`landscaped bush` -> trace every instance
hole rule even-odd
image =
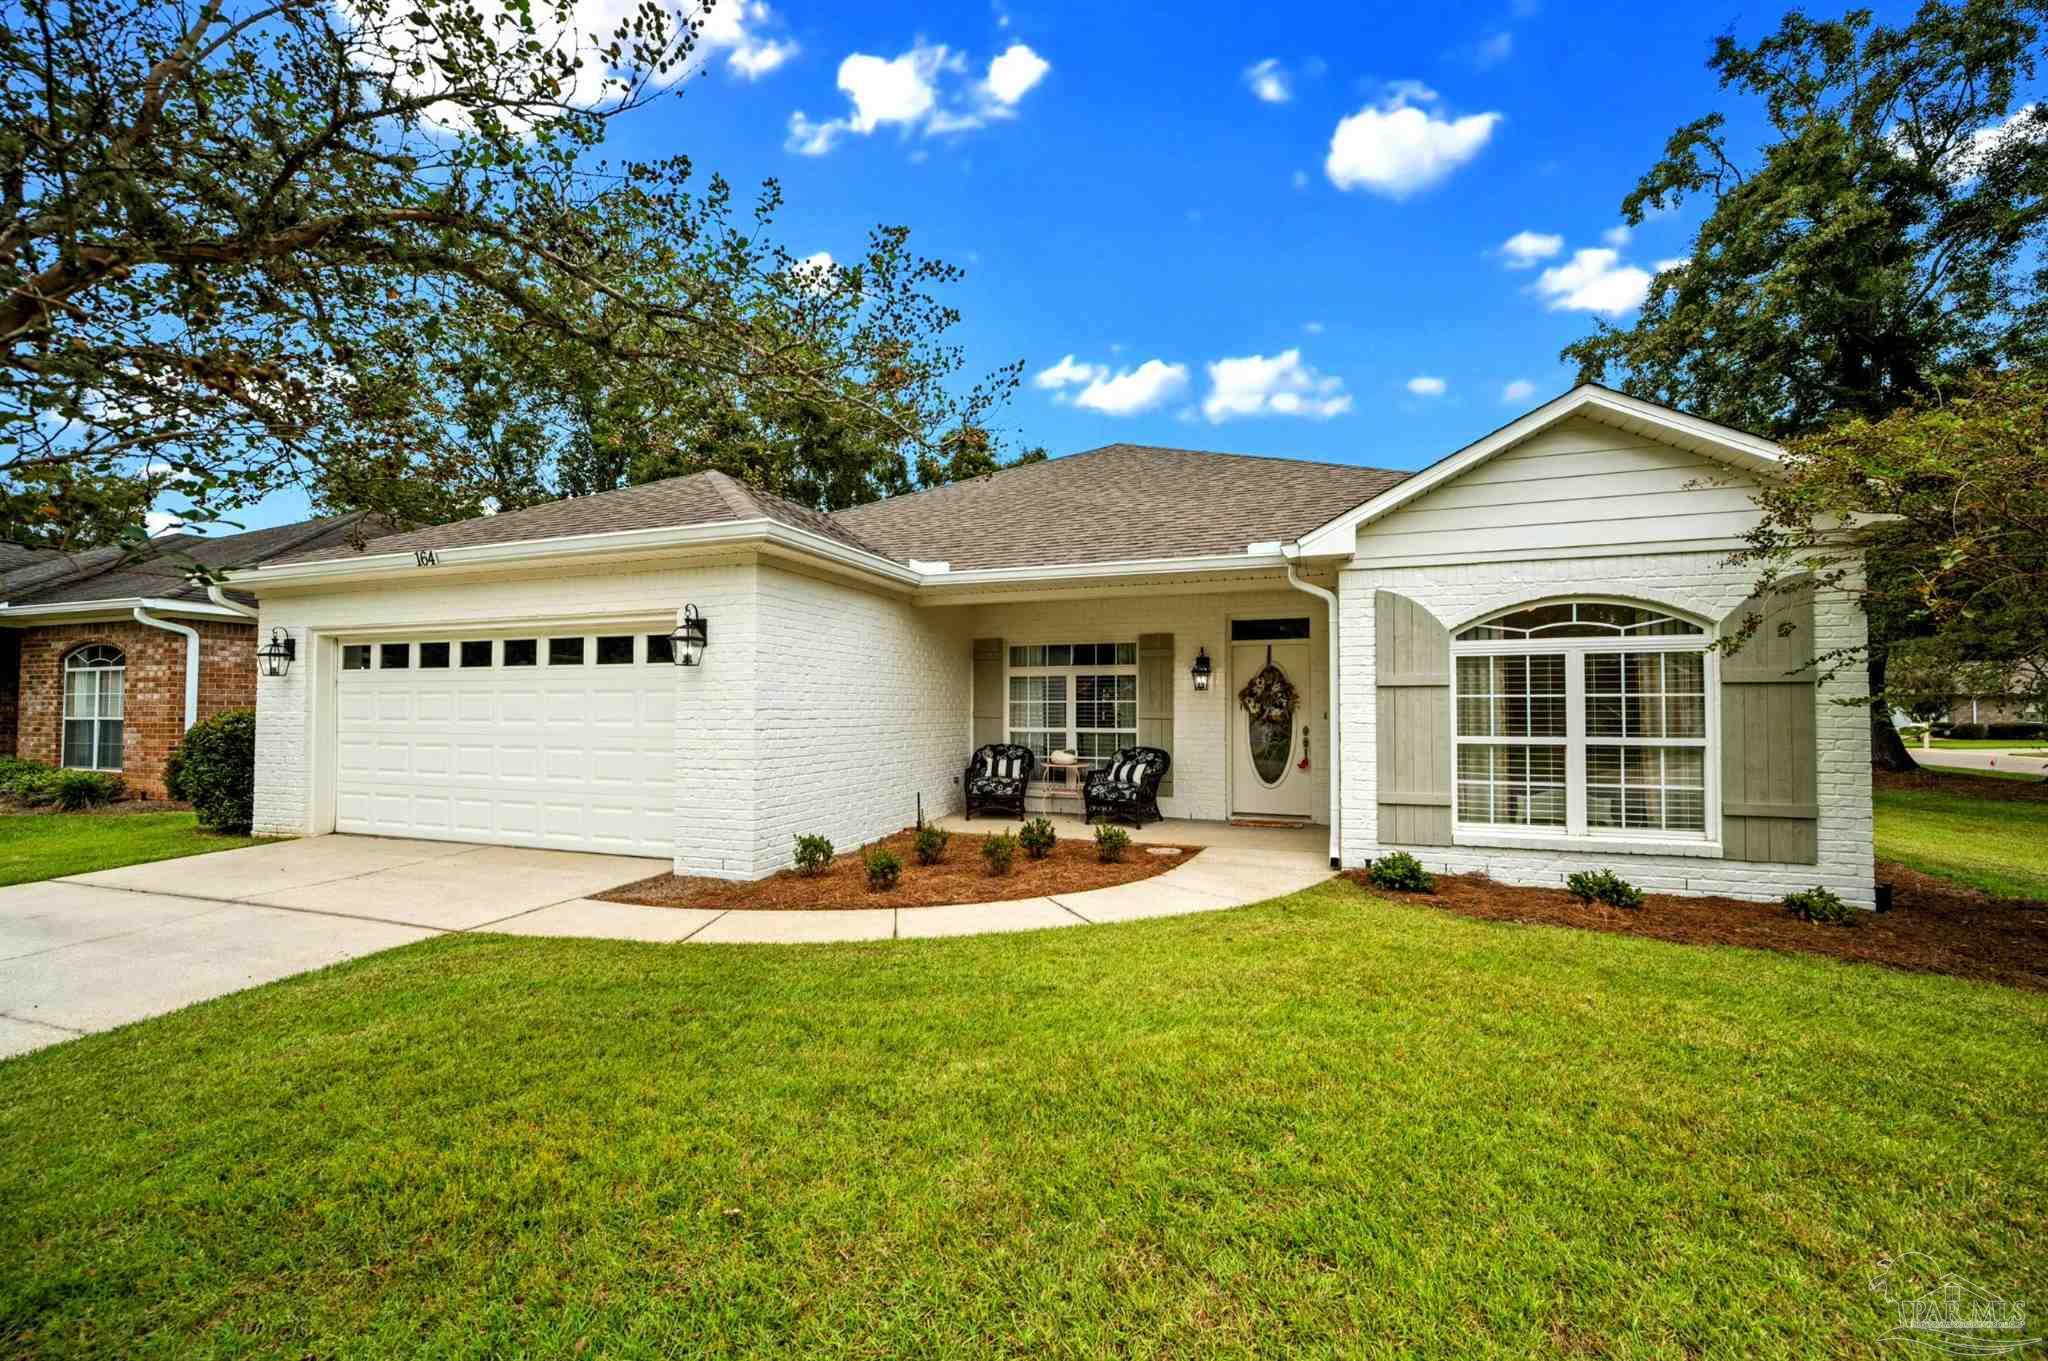
[[[980,850],[992,875],[1002,876],[1010,873],[1019,844],[1016,836],[1006,831],[985,836]]]
[[[1132,841],[1130,835],[1124,828],[1111,824],[1103,824],[1095,828],[1095,838],[1098,860],[1103,863],[1120,863]]]
[[[793,859],[799,873],[813,877],[822,873],[833,859],[834,850],[832,842],[822,835],[795,835]]]
[[[166,760],[164,770],[164,780],[167,797],[177,801],[189,801],[190,796],[183,781],[184,758],[182,748],[173,748]]]
[[[1055,847],[1057,840],[1053,826],[1047,818],[1041,816],[1025,822],[1018,833],[1018,841],[1031,859],[1041,860],[1047,857]]]
[[[2022,721],[2003,721],[1987,723],[1955,723],[1945,735],[1958,740],[2036,740],[2048,734],[2048,724]]]
[[[936,864],[943,860],[950,840],[950,833],[937,825],[928,823],[918,827],[915,838],[915,855],[920,864],[928,866]]]
[[[177,783],[183,797],[192,803],[201,826],[218,832],[247,833],[253,820],[256,715],[252,710],[229,710],[197,723],[188,730],[176,751]]]
[[[865,851],[862,858],[869,888],[876,891],[885,891],[895,887],[899,880],[903,866],[899,857],[885,847],[875,846]]]
[[[42,770],[21,772],[12,779],[7,790],[9,797],[20,804],[31,807],[44,807],[56,802],[58,773],[54,770]]]
[[[1385,889],[1410,892],[1433,892],[1435,887],[1434,878],[1411,853],[1396,851],[1370,862],[1368,876],[1374,886]]]
[[[63,811],[80,811],[112,803],[123,797],[125,786],[122,777],[113,773],[66,769],[43,777],[53,803]]]
[[[1782,904],[1794,916],[1813,923],[1844,926],[1854,926],[1860,923],[1860,912],[1846,904],[1834,893],[1826,888],[1818,887],[1786,895]]]
[[[0,758],[0,795],[23,798],[24,787],[38,787],[45,778],[54,774],[52,768],[41,763],[21,758],[8,756]]]
[[[1566,886],[1570,895],[1582,903],[1600,902],[1618,908],[1636,910],[1641,908],[1644,895],[1640,889],[1605,869],[1597,871],[1585,871],[1575,872],[1568,876]]]

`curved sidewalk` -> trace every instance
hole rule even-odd
[[[734,943],[816,943],[945,937],[1066,927],[1222,910],[1287,894],[1323,881],[1331,876],[1326,855],[1304,851],[1209,847],[1182,866],[1135,883],[1054,896],[990,903],[902,909],[729,910],[652,907],[585,899],[554,904],[476,929],[522,935],[622,939],[655,942]]]

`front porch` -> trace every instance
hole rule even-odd
[[[1313,823],[1296,826],[1261,826],[1213,820],[1168,818],[1138,827],[1118,822],[1137,844],[1161,844],[1286,853],[1307,853],[1319,857],[1326,855],[1330,836],[1327,826]],[[985,833],[1016,827],[1018,820],[982,814],[971,820],[962,815],[954,814],[934,820],[947,831]],[[1095,830],[1077,815],[1046,814],[1060,840],[1092,841]]]

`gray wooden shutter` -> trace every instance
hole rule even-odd
[[[1450,636],[1447,629],[1417,602],[1381,589],[1375,593],[1375,645],[1376,649],[1378,838],[1381,845],[1452,845]]]
[[[1724,858],[1743,861],[1810,864],[1818,861],[1817,827],[1818,807],[1816,681],[1811,662],[1815,655],[1813,594],[1810,580],[1798,588],[1750,598],[1722,621],[1724,635],[1738,631],[1748,615],[1759,614],[1763,622],[1739,650],[1720,659],[1722,840]]]
[[[1138,640],[1138,741],[1140,745],[1155,746],[1173,754],[1175,679],[1174,635],[1165,633],[1141,634]],[[1170,769],[1157,792],[1162,798],[1173,793],[1173,777]]]
[[[1006,728],[1006,653],[1004,640],[1000,638],[980,638],[973,642],[973,742],[976,747],[1004,741]]]

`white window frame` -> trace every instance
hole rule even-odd
[[[125,650],[111,644],[89,644],[75,649],[65,656],[61,670],[59,752],[61,768],[115,772],[122,770],[126,731],[125,708]],[[74,675],[94,675],[93,714],[73,713],[74,694],[71,680]],[[75,761],[69,739],[70,725],[75,722],[91,723],[91,760],[83,763]],[[118,722],[122,725],[122,739],[108,764],[102,749],[105,723]],[[115,691],[121,712],[118,716],[104,714],[105,678],[109,673],[118,677]],[[116,661],[97,661],[83,665],[76,664],[87,655],[111,652]]]
[[[1452,629],[1450,781],[1454,845],[1715,857],[1721,856],[1719,670],[1712,626],[1686,612],[1631,601],[1577,598],[1526,602],[1461,624]],[[1457,813],[1458,753],[1462,746],[1557,745],[1556,738],[1466,737],[1458,735],[1459,656],[1528,656],[1563,655],[1566,669],[1566,826],[1561,829],[1460,821]],[[1586,734],[1585,657],[1598,653],[1642,653],[1678,652],[1703,654],[1704,734],[1701,738],[1618,739]],[[1703,751],[1705,815],[1702,832],[1589,828],[1587,818],[1587,747],[1618,745],[1695,747]],[[1456,635],[1522,609],[1557,603],[1600,603],[1654,609],[1702,629],[1700,634],[1593,637],[1533,637],[1460,641]]]
[[[1120,638],[1093,639],[1069,637],[1005,642],[1003,696],[1005,741],[1014,741],[1010,718],[1010,682],[1013,677],[1066,677],[1064,740],[1053,749],[1078,749],[1082,732],[1128,734],[1130,739],[1121,746],[1137,745],[1144,715],[1140,708],[1131,728],[1082,728],[1079,723],[1079,678],[1083,676],[1131,676],[1135,702],[1138,688],[1137,640]],[[1079,642],[1094,644],[1108,643],[1132,649],[1133,662],[1026,666],[1011,665],[1011,648],[1061,646]],[[1102,765],[1108,758],[1083,758],[1082,765]],[[1053,730],[1027,726],[1021,731],[1036,732]]]

